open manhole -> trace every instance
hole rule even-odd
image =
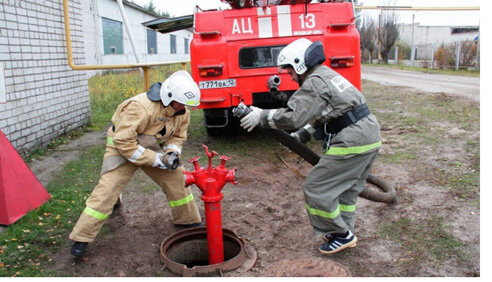
[[[161,260],[165,268],[176,274],[184,276],[195,276],[222,275],[223,272],[234,271],[242,272],[247,271],[253,267],[257,258],[256,252],[252,246],[239,237],[232,231],[227,229],[223,229],[224,254],[224,262],[211,265],[208,264],[208,252],[206,227],[200,227],[183,230],[173,234],[166,238],[161,245],[160,251],[161,255]]]

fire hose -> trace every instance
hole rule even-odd
[[[369,174],[366,182],[378,187],[381,191],[365,186],[363,191],[358,195],[361,197],[371,201],[388,203],[389,204],[394,204],[397,202],[395,189],[388,183],[372,174]],[[285,131],[280,129],[273,129],[273,135],[276,140],[297,154],[309,163],[314,166],[318,163],[321,157],[306,146],[298,141]],[[237,117],[243,117],[249,113],[250,109],[245,106],[241,107],[241,103],[239,106],[233,109],[233,115]]]

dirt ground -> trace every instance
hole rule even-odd
[[[312,268],[300,266],[299,261],[311,261],[322,264],[327,258],[345,266],[353,276],[363,277],[434,276],[461,277],[480,276],[480,208],[476,205],[464,204],[444,187],[423,180],[419,172],[403,163],[393,164],[377,162],[372,173],[393,184],[398,194],[398,203],[394,205],[373,202],[360,198],[357,205],[356,234],[359,239],[357,247],[331,256],[325,256],[316,251],[322,240],[313,234],[305,209],[302,188],[304,178],[278,160],[264,163],[234,161],[228,167],[234,165],[237,169],[237,186],[227,184],[223,190],[222,211],[223,227],[232,230],[254,247],[258,257],[256,264],[250,271],[241,273],[229,272],[224,276],[280,276],[278,265],[288,266],[292,269],[291,276],[317,276]],[[159,256],[159,246],[168,235],[178,231],[172,224],[169,208],[164,195],[160,190],[146,188],[151,182],[140,170],[130,182],[123,194],[123,205],[108,219],[105,229],[89,247],[86,256],[81,260],[74,260],[69,254],[69,246],[55,256],[54,268],[68,276],[136,277],[159,276],[176,276],[163,268]],[[437,260],[415,253],[381,233],[381,226],[397,221],[404,217],[418,222],[431,215],[445,219],[445,224],[451,226],[450,232],[469,250],[465,261],[454,255],[445,256],[444,260]],[[53,155],[44,157],[32,163],[31,168],[45,186],[49,182],[52,172],[77,156],[78,152],[92,146],[105,143],[104,132],[91,132],[59,148]],[[279,155],[302,174],[307,174],[311,166],[292,153],[284,149],[279,151]],[[425,158],[429,162],[436,161],[437,156],[460,158],[461,152],[444,146],[440,151]],[[383,130],[384,142],[399,142],[397,129],[388,128]],[[201,214],[205,215],[198,188],[192,187],[193,192]],[[195,155],[203,149],[187,147],[186,160]],[[458,129],[452,129],[449,138],[453,138],[452,133],[461,134]],[[185,163],[186,170],[192,170],[191,164]],[[206,166],[203,158],[199,164]],[[218,153],[227,155],[227,151]],[[202,140],[207,143],[207,136]]]

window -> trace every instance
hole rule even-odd
[[[188,38],[184,38],[184,52],[185,54],[189,54],[189,40]]]
[[[278,55],[282,49],[285,45],[281,46],[276,46],[254,47],[242,48],[239,52],[239,63],[241,68],[256,68],[273,67],[277,66],[277,59]]]
[[[170,53],[172,54],[176,54],[176,36],[171,34],[170,37]]]
[[[147,30],[147,44],[148,54],[157,54],[157,36],[155,31],[148,29]]]
[[[477,27],[457,27],[455,28],[451,28],[451,34],[467,33],[474,32],[478,32],[479,30],[479,28]]]
[[[102,18],[103,41],[104,49],[104,54],[123,54],[123,45],[122,26],[121,22],[105,18]]]

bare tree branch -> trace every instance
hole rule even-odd
[[[360,38],[360,47],[362,53],[367,49],[371,55],[374,50],[375,50],[376,46],[377,35],[376,24],[374,20],[374,19],[369,16],[364,16],[363,23],[359,30]]]
[[[379,41],[381,49],[380,51],[382,59],[386,63],[388,63],[388,55],[392,47],[395,43],[399,36],[399,31],[397,25],[397,14],[393,11],[386,11],[380,15],[380,20],[378,34]]]

